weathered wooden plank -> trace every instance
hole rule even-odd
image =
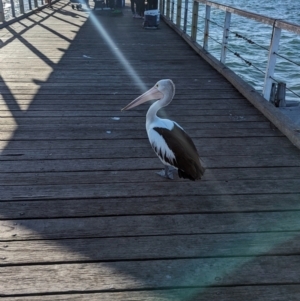
[[[35,296],[34,295],[18,297],[2,297],[3,301],[40,301],[41,299],[47,301],[110,301],[112,300],[117,301],[167,301],[174,300],[183,301],[187,300],[194,301],[202,301],[206,300],[219,301],[230,301],[234,300],[253,301],[253,295],[256,301],[264,301],[268,300],[277,301],[287,300],[298,301],[300,294],[300,285],[294,284],[282,285],[267,285],[261,285],[257,286],[249,285],[226,287],[201,287],[172,289],[154,290],[150,290],[111,292],[86,293],[52,294],[49,296],[45,295]]]
[[[49,160],[44,160],[2,161],[1,164],[0,172],[4,173],[27,172],[56,172],[71,171],[75,172],[84,171],[120,171],[129,170],[133,171],[151,169],[149,170],[161,169],[163,166],[161,162],[154,154],[150,157],[136,157],[132,156],[128,158],[121,158],[119,157],[111,159],[101,159],[95,158],[87,159],[81,158],[75,159],[51,160],[51,152],[49,155]],[[207,169],[216,168],[232,168],[253,167],[257,168],[266,166],[273,167],[300,167],[300,160],[299,155],[281,156],[268,157],[264,156],[233,156],[201,157],[202,160]],[[128,148],[129,154],[131,154],[131,150]]]
[[[124,105],[124,100],[120,100],[119,102],[112,105],[107,103],[111,103],[111,100],[105,101],[99,100],[98,103],[89,103],[85,101],[83,105],[82,103],[64,104],[34,104],[36,103],[30,104],[26,103],[24,106],[25,111],[29,110],[28,109],[28,105],[30,105],[30,110],[33,111],[66,110],[75,111],[79,111],[83,110],[85,111],[89,111],[93,109],[97,111],[103,110],[104,111],[115,111],[119,104],[120,107]],[[182,114],[189,114],[189,108],[186,104],[182,105],[177,103],[175,108],[175,106],[170,107],[168,110],[170,113],[178,111],[182,111]],[[10,111],[23,109],[19,102],[12,104],[0,105],[0,111],[10,110]],[[201,110],[210,110],[212,105],[211,100],[205,104],[199,101],[199,105],[194,105],[194,110],[199,111],[199,115],[201,114]],[[219,110],[232,109],[232,104],[227,104],[223,103],[218,105],[214,110]],[[244,103],[239,104],[234,104],[235,108],[244,109],[246,112],[248,108],[252,108],[251,106]],[[145,107],[137,107],[136,111],[145,111]],[[187,113],[184,112],[187,111]],[[124,115],[124,113],[121,114]]]
[[[109,183],[113,182],[117,179],[121,182],[137,182],[142,178],[147,183],[159,181],[159,177],[154,177],[154,172],[151,170],[139,170],[129,171],[125,170],[113,171],[97,171],[85,170],[86,171],[74,172],[68,172],[64,171],[56,172],[39,172],[37,171],[33,173],[29,172],[16,173],[0,172],[0,180],[1,186],[8,185],[14,185],[18,184],[27,185],[52,185],[60,183],[71,184],[71,183],[84,184]],[[276,167],[267,169],[263,167],[259,168],[253,168],[228,168],[222,169],[218,168],[214,169],[207,169],[203,178],[202,181],[223,181],[250,180],[267,180],[283,178],[284,179],[296,179],[300,177],[300,167]]]
[[[96,197],[100,198],[105,197],[144,197],[151,196],[153,197],[169,195],[171,197],[183,195],[206,195],[239,194],[243,191],[243,194],[283,193],[294,193],[298,194],[300,189],[299,179],[287,179],[275,181],[273,180],[263,180],[225,181],[205,181],[197,183],[192,183],[182,180],[178,180],[180,184],[175,185],[176,181],[171,181],[160,179],[153,183],[136,182],[138,189],[128,191],[128,183],[117,183],[118,178],[116,173],[115,183],[85,184],[73,184],[65,185],[61,184],[53,185],[21,186],[3,186],[3,191],[0,196],[0,200],[35,199],[40,199],[44,198],[48,199],[63,198],[91,198]],[[158,176],[153,173],[154,178]]]
[[[31,125],[42,124],[40,125],[49,124],[58,124],[63,125],[67,124],[90,125],[96,125],[102,122],[105,123],[110,122],[114,124],[118,122],[112,122],[112,118],[118,117],[123,122],[128,124],[139,123],[141,124],[141,129],[145,124],[145,114],[141,114],[141,116],[130,116],[121,114],[118,110],[113,115],[107,116],[90,116],[86,117],[78,116],[67,116],[55,117],[51,116],[37,117],[28,116],[25,114],[16,118],[11,116],[3,117],[0,118],[0,125],[18,124],[21,128],[23,124],[24,125]],[[238,116],[230,115],[226,115],[222,116],[218,115],[216,116],[212,115],[208,116],[204,115],[196,116],[186,116],[188,115],[180,116],[176,116],[176,121],[186,128],[189,123],[194,123],[198,124],[198,128],[201,128],[201,123],[210,123],[215,124],[215,127],[218,127],[218,123],[226,122],[224,123],[232,122],[236,123],[245,122],[265,122],[266,120],[260,115],[242,115]],[[134,124],[130,127],[133,128]]]
[[[300,232],[253,233],[220,234],[184,235],[137,237],[95,238],[80,239],[44,240],[18,241],[1,242],[0,251],[0,266],[34,264],[77,262],[125,260],[175,259],[188,258],[224,257],[243,256],[258,256],[293,255],[299,252],[300,245],[299,238]]]
[[[33,108],[37,105],[43,107],[48,107],[58,105],[67,105],[71,108],[78,105],[94,105],[94,104],[107,106],[111,105],[113,109],[117,109],[115,105],[122,105],[126,99],[129,102],[139,95],[140,91],[132,91],[132,94],[126,94],[121,97],[117,94],[106,94],[105,96],[101,96],[101,94],[93,94],[85,97],[83,102],[82,96],[78,95],[72,96],[72,99],[64,95],[52,95],[50,94],[44,97],[36,96],[32,102],[32,95],[18,95],[18,101],[11,95],[4,98],[0,98],[0,105],[17,104],[21,105],[30,104]],[[206,105],[211,109],[217,109],[221,106],[228,105],[232,107],[253,107],[252,105],[236,95],[236,96],[225,98],[213,97],[213,93],[209,93],[195,95],[188,98],[188,99],[182,94],[176,95],[172,102],[172,107],[179,106],[185,107],[189,106],[199,109],[205,108]],[[142,107],[136,107],[137,110]]]
[[[20,129],[14,132],[14,136],[13,139],[18,140],[45,140],[45,138],[52,140],[58,139],[61,140],[72,140],[74,139],[79,140],[83,139],[87,140],[108,139],[143,139],[147,138],[147,132],[143,129],[138,129],[126,130],[114,128],[114,124],[103,129],[99,129],[92,126],[84,128],[67,130],[60,131],[62,130],[51,129],[42,131],[33,129],[29,131]],[[220,138],[245,137],[258,137],[283,136],[283,134],[277,130],[257,128],[238,128],[240,129],[232,128],[221,128],[209,129],[193,129],[191,136],[193,138],[209,138],[216,137]],[[0,132],[0,140],[6,140],[7,134],[6,132]]]
[[[1,117],[11,117],[12,113],[15,118],[30,117],[45,117],[49,116],[54,117],[98,117],[102,116],[113,117],[117,114],[120,115],[121,108],[117,108],[111,111],[96,110],[86,111],[88,110],[68,111],[59,111],[49,110],[45,112],[43,111],[28,111],[24,112],[16,111],[11,112],[9,111],[1,111],[0,114]],[[193,116],[206,115],[222,116],[226,115],[233,116],[256,115],[257,114],[254,108],[247,108],[247,110],[200,110],[195,112],[195,110],[185,110],[183,113],[186,115]],[[142,111],[137,111],[133,110],[122,114],[122,116],[146,116],[146,110]],[[182,115],[182,112],[175,110],[171,111],[173,116]],[[163,115],[165,116],[163,112],[169,113],[166,111],[161,110],[158,115],[162,117]],[[124,102],[124,107],[126,104]]]
[[[32,99],[33,96],[39,99],[45,99],[45,100],[54,98],[59,99],[64,99],[69,98],[69,95],[62,93],[58,93],[59,91],[55,93],[44,94],[41,96],[34,93],[27,93],[26,95],[14,92],[13,95],[9,93],[4,94],[0,95],[0,99],[15,99],[16,96],[21,99],[28,99],[28,98]],[[190,90],[176,91],[176,99],[183,98],[183,95],[190,95],[189,98],[193,99],[206,98],[204,97],[215,98],[220,99],[220,95],[220,94],[212,90],[203,90],[200,94]],[[104,95],[107,97],[113,97],[117,95],[119,99],[120,97],[121,90],[112,93],[105,90],[100,90],[93,94],[88,94],[83,97],[86,99],[92,99],[94,98],[99,99],[99,96]],[[135,96],[144,91],[135,87],[131,89],[122,89],[122,98],[126,99],[130,96],[131,97],[137,97]],[[229,89],[222,91],[224,96],[221,98],[227,99],[232,98],[239,98],[241,97],[240,93],[235,90]],[[82,94],[72,94],[72,99],[82,99]],[[153,86],[152,82],[149,87]]]
[[[109,148],[109,143],[103,143],[100,151],[97,144],[89,148],[84,148],[84,144],[80,147],[76,148],[68,148],[68,145],[62,148],[52,149],[34,149],[33,145],[31,149],[13,149],[9,148],[2,151],[0,155],[0,161],[38,160],[50,160],[80,159],[123,158],[132,158],[136,157],[145,158],[155,158],[156,156],[147,141],[145,138],[144,145],[136,145],[132,148],[129,141],[124,141],[129,146]],[[226,156],[229,160],[235,160],[229,156],[237,156],[241,159],[239,147],[228,145],[219,145],[213,144],[207,145],[197,141],[196,144],[202,157],[210,157],[212,161],[214,156],[221,156],[224,158],[214,158],[222,162]],[[273,145],[267,148],[260,145],[256,145],[246,148],[243,152],[243,157],[250,156],[254,157],[273,156],[276,152],[276,156],[285,155],[286,157],[298,155],[297,149],[291,146],[282,147],[277,145]],[[257,177],[260,177],[265,174],[271,177],[273,172],[278,177],[277,169],[265,169],[264,172],[257,171],[252,169],[245,170],[244,174],[251,176],[253,176],[255,172]],[[291,173],[295,178],[297,169],[296,165],[294,169],[289,168],[287,174]],[[233,177],[236,172],[235,170],[231,172]],[[284,177],[284,173],[280,176]],[[128,147],[131,147],[129,152]]]
[[[216,95],[214,91],[206,90],[199,93],[192,95],[187,99],[186,95],[182,93],[176,93],[172,104],[197,105],[197,103],[207,103],[213,108],[212,103],[217,104],[227,103],[236,104],[242,103],[246,105],[253,106],[246,101],[241,96],[238,92],[234,90],[230,90],[226,91],[226,95],[222,96]],[[106,103],[110,104],[115,103],[123,103],[124,100],[132,100],[141,93],[140,89],[134,88],[131,93],[122,94],[122,98],[118,93],[115,94],[101,93],[101,91],[97,94],[86,95],[84,98],[85,103]],[[70,105],[79,103],[82,104],[83,99],[82,95],[72,95],[71,100],[69,96],[70,95],[51,94],[41,96],[37,95],[34,95],[34,101],[31,103],[33,104],[37,103],[46,105],[49,104],[70,104]],[[1,104],[7,104],[16,102],[15,96],[11,94],[9,96],[8,94],[4,96],[0,94],[0,100]],[[33,96],[29,94],[24,95],[16,95],[18,98],[17,102],[21,104],[28,103],[28,99],[31,102],[33,98]],[[99,100],[101,95],[101,101]]]
[[[13,51],[13,49],[9,49],[7,46],[6,50],[1,53],[2,58],[6,59],[5,58],[9,57],[14,58],[19,58],[21,54],[22,58],[29,58],[35,57],[30,50],[21,53],[17,51]],[[191,53],[182,53],[182,56],[179,60],[177,54],[173,54],[168,51],[164,51],[166,52],[162,52],[162,55],[168,55],[169,59],[174,61],[175,65],[177,60],[182,61],[183,59],[188,60],[192,60],[196,58],[195,54]],[[45,49],[42,48],[38,50],[43,52],[44,55],[50,58],[59,59],[61,58],[61,52],[56,49]],[[100,58],[100,62],[105,59],[106,60],[108,59],[102,55],[99,55],[99,50],[93,50],[88,52],[84,51],[83,53],[87,53],[87,55]],[[69,51],[69,59],[82,58],[82,51],[72,51],[74,52]],[[142,55],[139,57],[145,62],[149,62],[150,64],[154,60],[150,58],[145,53],[144,56]],[[134,59],[134,51],[132,51],[130,56],[128,55],[129,58]],[[156,63],[157,62],[164,63],[165,59],[157,59]],[[90,64],[94,63],[94,60],[89,60]],[[108,49],[107,55],[111,55],[111,51],[110,53]],[[44,39],[48,37],[44,35]],[[116,60],[115,62],[120,65]],[[146,67],[142,68],[146,70]],[[101,47],[101,43],[99,46]]]
[[[91,57],[90,62],[93,62],[93,58],[100,58],[101,60],[110,61],[110,59],[104,56],[111,54],[110,48],[105,45],[106,51],[104,50],[102,54],[99,54],[99,50],[93,49],[86,51],[83,47],[77,50],[73,49],[68,49],[68,58],[75,58],[82,57],[82,53],[86,53]],[[22,56],[24,58],[29,57],[27,58],[35,57],[29,49],[24,48],[24,53],[20,50],[14,50],[8,46],[1,52],[3,53],[2,57],[10,56],[11,58],[18,57]],[[60,58],[61,52],[57,49],[47,47],[43,47],[43,45],[39,45],[39,51],[43,51],[45,55],[56,58]],[[136,59],[136,55],[139,54],[139,57],[144,61],[146,60],[153,63],[153,59],[149,57],[147,53],[140,54],[136,51],[128,52],[127,58]],[[182,52],[182,56],[181,56],[180,60],[184,59],[188,60],[195,59],[196,56],[195,53],[189,52]],[[169,52],[169,48],[164,50],[160,50],[163,56],[169,55],[169,59],[175,58],[174,59],[178,58],[177,53]],[[164,61],[164,59],[159,59],[156,61]],[[45,35],[44,38],[48,38]],[[102,44],[97,44],[100,46]]]
[[[126,82],[122,83],[122,86],[116,85],[108,87],[105,81],[100,82],[97,78],[93,80],[87,81],[76,80],[78,81],[59,81],[53,82],[49,81],[45,82],[39,92],[40,93],[43,91],[53,91],[53,88],[58,91],[62,89],[69,91],[72,89],[72,93],[79,89],[89,91],[87,90],[96,91],[104,89],[106,90],[110,90],[114,87],[119,88],[119,90],[125,89],[129,90],[132,85],[131,81],[127,83]],[[0,81],[0,88],[9,86],[11,88],[15,91],[24,91],[28,90],[29,92],[35,88],[36,84],[29,81],[25,82],[19,81],[20,82],[8,81],[4,82],[6,83]],[[223,89],[230,89],[231,85],[225,81],[212,80],[204,80],[201,84],[201,89],[216,89],[214,90]],[[199,85],[198,81],[190,81],[186,83],[182,80],[185,89],[190,90],[199,90]],[[152,82],[150,81],[145,82],[145,85],[150,87],[154,85],[157,80]],[[178,87],[177,90],[182,90],[183,88]]]
[[[272,284],[280,282],[284,284],[297,284],[300,276],[300,256],[261,256],[256,258],[250,257],[222,258],[167,260],[120,262],[69,264],[61,264],[34,266],[27,266],[5,267],[1,268],[1,273],[6,275],[2,282],[3,286],[2,295],[37,294],[52,292],[59,293],[78,292],[86,292],[142,289],[153,288],[177,288],[219,286],[254,285]],[[287,273],[278,273],[278,268],[283,271]]]
[[[89,72],[85,70],[79,73],[71,70],[59,71],[50,75],[49,70],[38,68],[26,69],[24,66],[23,69],[18,68],[19,72],[19,77],[15,74],[13,69],[8,69],[8,65],[2,69],[0,74],[6,81],[0,80],[0,85],[5,87],[7,84],[16,86],[16,82],[20,82],[20,86],[27,86],[32,85],[31,79],[36,79],[36,73],[38,70],[38,75],[40,79],[47,78],[47,83],[51,84],[55,82],[61,85],[68,83],[78,83],[80,86],[93,83],[100,81],[119,81],[123,80],[123,76],[119,74],[113,75],[106,75],[99,71],[100,70],[93,69]],[[207,73],[200,73],[192,67],[191,70],[183,80],[180,75],[169,70],[161,73],[165,75],[169,74],[173,81],[176,83],[176,81],[180,82],[180,85],[197,86],[197,81],[204,80],[208,83],[213,83],[220,80],[221,78],[220,74],[215,70],[207,69]],[[140,79],[150,84],[154,85],[157,81],[157,70],[151,69],[147,75],[140,76]]]
[[[7,148],[6,151],[15,150],[32,149],[37,150],[42,149],[53,150],[62,148],[71,149],[97,148],[100,149],[106,147],[111,148],[122,147],[127,148],[144,147],[149,147],[149,142],[147,138],[143,139],[127,139],[93,140],[27,140],[18,141],[14,139],[9,141],[0,141],[0,149],[4,149]],[[260,137],[252,137],[230,138],[200,138],[194,139],[195,144],[201,154],[201,146],[206,145],[217,148],[224,145],[229,145],[238,147],[242,146],[247,147],[254,145],[255,146],[260,146],[271,147],[275,144],[284,147],[290,147],[293,145],[284,137],[264,137],[263,139]],[[265,156],[264,160],[269,160]]]
[[[143,62],[131,60],[131,65],[138,71],[147,71],[155,73],[155,69],[158,73],[174,75],[176,79],[178,75],[178,66],[184,65],[186,71],[196,75],[196,79],[200,73],[199,71],[201,69],[208,72],[209,76],[217,73],[206,65],[196,63],[198,59],[193,63],[190,63],[186,60],[178,57],[168,60],[164,60],[163,65],[161,60],[156,64],[148,64],[147,66],[144,64],[145,60]],[[107,60],[107,54],[103,58],[93,59],[92,61],[84,59],[81,54],[76,57],[66,58],[55,67],[55,71],[66,72],[65,66],[68,66],[68,70],[74,71],[79,70],[83,72],[88,72],[91,68],[91,72],[99,72],[103,66],[103,71],[115,71],[123,74],[125,70],[120,70],[121,64],[114,60]],[[39,59],[32,57],[30,59],[35,66],[30,65],[27,57],[18,57],[18,62],[16,62],[16,58],[8,55],[0,60],[3,65],[3,70],[1,67],[1,73],[15,70],[27,70],[25,69],[31,66],[33,70],[42,71],[49,71],[43,62]],[[197,70],[194,66],[198,66],[199,70]],[[91,61],[94,64],[91,67]],[[164,66],[168,67],[167,71]],[[152,85],[155,85],[153,81]]]
[[[0,112],[0,116],[3,118],[11,118],[12,116],[18,120],[24,117],[29,118],[29,117],[34,118],[48,117],[49,118],[67,118],[65,117],[81,118],[85,117],[86,118],[95,117],[108,119],[110,120],[116,116],[122,118],[143,117],[142,121],[145,122],[145,118],[147,110],[130,111],[129,114],[121,113],[121,105],[120,107],[110,111],[108,110],[87,110],[81,111],[79,110],[75,111],[71,110],[66,112],[62,110],[30,111],[32,110],[23,112],[19,110],[5,110]],[[164,111],[159,112],[158,116],[162,117],[166,117],[176,119],[183,118],[183,116],[194,116],[200,118],[203,116],[230,116],[226,120],[235,121],[243,121],[245,117],[243,116],[251,115],[255,115],[251,107],[246,110],[241,111],[221,110],[184,110],[180,115],[178,110]]]
[[[300,231],[300,211],[284,211],[282,212],[215,213],[163,215],[150,215],[118,216],[70,218],[15,220],[3,220],[0,225],[1,241],[7,241],[16,240],[57,239],[97,237],[101,238],[116,237],[145,236],[205,234],[268,232],[289,231]]]
[[[26,89],[25,87],[21,88],[17,88],[11,87],[12,90],[2,89],[1,93],[5,96],[5,95],[13,93],[14,95],[23,94],[36,95],[37,93],[42,96],[43,95],[52,94],[69,95],[75,93],[79,95],[104,94],[108,94],[119,93],[120,95],[125,94],[132,94],[132,90],[125,89],[118,86],[113,86],[107,87],[107,84],[100,87],[96,84],[90,87],[81,87],[81,88],[74,84],[74,86],[58,87],[59,88],[50,87],[46,87],[40,90],[38,86]],[[219,93],[227,93],[227,90],[222,87],[216,87],[216,90],[212,84],[211,86],[206,87],[207,91],[208,90],[214,89],[214,97],[218,97]],[[200,92],[196,87],[193,89],[189,89],[182,91],[182,94],[189,95],[193,95]],[[153,86],[151,82],[148,86]],[[137,96],[141,94],[140,92]],[[101,89],[101,92],[98,90]]]
[[[64,109],[77,110],[85,110],[89,111],[94,105],[97,110],[112,111],[118,111],[122,116],[127,117],[121,109],[125,102],[129,103],[135,96],[126,95],[128,99],[117,100],[110,96],[106,96],[99,99],[84,99],[84,106],[82,98],[73,101],[69,101],[64,99],[59,99],[56,101],[52,100],[46,100],[42,101],[38,100],[13,100],[1,101],[1,111],[10,110],[20,110],[24,111],[31,110],[41,111],[46,110],[60,110]],[[194,109],[200,112],[203,110],[210,110],[212,109],[216,111],[227,109],[232,109],[232,106],[239,110],[251,108],[253,107],[244,103],[238,99],[234,99],[230,101],[214,99],[212,98],[207,100],[201,99],[192,99],[183,104],[181,100],[175,100],[177,101],[168,112],[183,110],[183,114],[186,109]],[[145,112],[149,106],[136,107],[138,109],[134,111],[141,111]],[[264,118],[265,123],[270,121]]]
[[[98,57],[105,56],[107,51],[110,49],[107,44],[100,39],[92,42],[90,38],[81,36],[81,38],[86,41],[84,45],[78,45],[79,47],[68,49],[72,53],[85,49],[87,50],[88,52],[92,51],[97,54]],[[160,50],[163,52],[167,52],[171,50],[173,45],[176,45],[178,51],[182,51],[187,54],[192,55],[196,54],[192,53],[187,45],[170,39],[168,39],[161,44],[165,48]],[[30,38],[36,47],[43,48],[54,51],[55,53],[55,49],[49,47],[49,44],[42,34],[44,33],[47,34],[42,28],[42,32],[36,31],[36,37],[31,36]],[[130,43],[120,43],[116,40],[115,44],[118,48],[130,53],[133,52],[133,48],[134,44]],[[63,27],[57,28],[53,22],[50,26],[54,29],[60,29],[62,34],[70,34],[70,30]],[[62,40],[54,38],[57,42],[57,47],[61,47],[66,46],[66,42]],[[101,52],[97,51],[98,50],[96,47],[92,47],[92,49],[86,49],[86,48],[96,45],[101,45],[103,48]],[[150,49],[155,50],[156,45],[149,43],[146,45],[150,51]],[[19,48],[14,49],[14,53],[18,53],[23,54]],[[24,40],[24,45],[30,46],[30,42]],[[110,56],[105,59],[112,62],[112,57]],[[89,57],[85,57],[85,59],[94,59]],[[49,36],[49,39],[53,40],[53,37]],[[20,42],[16,41],[15,43],[20,45]],[[91,31],[90,27],[87,31]],[[207,64],[205,68],[209,68]],[[215,70],[209,69],[213,72]]]
[[[61,184],[53,185],[39,185],[31,187],[27,186],[6,186],[0,197],[0,200],[35,199],[39,199],[44,198],[48,199],[63,198],[91,198],[96,197],[100,198],[107,197],[144,197],[151,196],[153,197],[169,195],[171,197],[183,195],[206,195],[239,194],[243,191],[243,194],[283,193],[299,193],[300,189],[299,179],[277,180],[279,181],[269,180],[256,180],[233,181],[205,181],[197,183],[192,183],[182,180],[178,180],[180,184],[175,185],[176,181],[171,182],[163,179],[151,183],[137,182],[138,189],[128,191],[128,183],[117,183],[117,173],[115,183],[87,184],[77,184],[65,185]],[[158,175],[153,174],[154,177]]]
[[[42,68],[33,68],[29,70],[24,67],[22,69],[18,68],[20,74],[15,74],[15,70],[9,68],[9,63],[6,67],[4,63],[4,68],[1,68],[1,76],[5,78],[5,82],[15,81],[22,82],[30,82],[31,77],[36,79],[37,71],[40,79],[47,78],[47,83],[56,82],[62,79],[64,83],[70,82],[70,83],[74,82],[83,83],[87,82],[92,83],[101,80],[109,81],[108,80],[121,80],[124,78],[120,75],[105,75],[97,70],[92,70],[89,72],[85,70],[79,73],[72,71],[68,70],[62,71],[57,71],[50,76],[49,70],[39,70]],[[201,73],[193,68],[194,69],[190,68],[190,70],[185,78],[185,80],[196,82],[200,79],[205,79],[208,81],[215,81],[220,79],[220,75],[214,70],[209,70],[208,68],[206,73]],[[147,76],[141,76],[141,79],[149,83],[153,82],[153,85],[157,80],[157,69],[149,69]],[[174,67],[172,70],[168,70],[168,72],[161,70],[162,75],[169,75],[176,83],[176,79],[181,80],[182,76],[173,72],[175,69]]]
[[[36,122],[29,124],[13,125],[5,124],[1,124],[1,132],[13,132],[17,130],[22,133],[23,132],[28,134],[32,133],[34,135],[38,131],[45,131],[45,133],[55,130],[59,132],[82,131],[90,131],[88,130],[97,131],[105,131],[108,129],[125,131],[123,130],[132,130],[137,128],[142,130],[145,124],[136,125],[130,124],[128,118],[114,117],[110,118],[102,118],[102,120],[98,120],[98,123],[94,124],[90,122],[87,122],[83,124],[78,123],[72,124],[63,124],[63,122],[57,123],[39,123],[34,120]],[[185,128],[190,130],[193,129],[197,129],[201,128],[201,130],[221,129],[225,130],[226,129],[259,129],[270,130],[270,123],[266,122],[246,122],[242,121],[242,122],[211,123],[204,123],[200,124],[196,122],[185,123]]]
[[[300,195],[287,193],[277,194],[273,193],[265,194],[259,194],[257,193],[253,195],[249,194],[221,195],[191,195],[187,196],[183,195],[179,197],[170,195],[150,197],[147,196],[134,198],[130,197],[117,198],[101,197],[88,198],[85,196],[81,198],[76,197],[67,199],[58,198],[53,200],[49,199],[43,200],[44,196],[40,195],[39,197],[26,199],[25,195],[18,199],[11,201],[0,201],[1,219],[18,219],[41,218],[97,217],[106,216],[139,215],[170,214],[187,214],[192,213],[253,212],[280,211],[287,210],[291,211],[300,209],[299,199]]]
[[[47,90],[53,87],[60,89],[69,87],[72,88],[80,87],[83,88],[95,88],[95,85],[100,91],[103,87],[109,90],[106,84],[106,81],[94,77],[90,79],[88,78],[84,80],[76,79],[78,80],[72,80],[72,78],[65,80],[47,81],[43,83],[42,90],[46,89]],[[7,86],[11,87],[13,89],[26,89],[30,90],[35,87],[35,83],[28,81],[13,81],[7,80],[4,82],[0,81],[0,85],[1,89]],[[204,82],[203,87],[201,83],[201,89],[214,88],[218,89],[222,88],[226,89],[230,89],[231,85],[226,82],[223,82],[217,79],[210,78],[208,79],[206,78],[201,80]],[[180,82],[182,87],[178,87],[178,89],[188,89],[199,90],[199,83],[200,79],[181,79]],[[157,81],[157,76],[151,80],[151,78],[144,81],[145,85],[150,87],[154,85]],[[109,88],[116,86],[119,86],[120,90],[122,88],[118,83],[121,79],[118,79],[117,75],[110,80],[116,83],[111,85]],[[124,77],[124,75],[120,73],[119,78]],[[174,81],[176,82],[176,78]]]

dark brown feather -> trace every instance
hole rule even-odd
[[[174,154],[176,159],[174,162],[170,162],[166,161],[172,165],[178,168],[178,174],[180,178],[187,178],[191,180],[195,180],[199,179],[203,176],[205,169],[202,165],[201,167],[200,159],[196,148],[192,140],[181,128],[174,124],[174,127],[171,131],[165,128],[156,127],[152,128],[163,137],[167,144],[170,149]]]

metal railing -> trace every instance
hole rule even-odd
[[[270,100],[272,93],[274,94],[274,85],[281,84],[283,80],[286,87],[293,100],[300,101],[300,26],[292,23],[258,14],[245,11],[218,3],[205,0],[183,0],[162,0],[160,2],[160,13],[187,35],[205,51],[209,52],[222,63],[230,67],[230,62],[227,63],[228,55],[232,55],[241,60],[243,64],[254,69],[254,73],[262,77],[261,92],[265,99]],[[256,22],[265,29],[270,31],[269,40],[256,42],[254,37],[247,37],[239,32],[239,28],[233,29],[232,22],[233,16],[241,22],[241,18]],[[286,33],[293,33],[299,41],[294,46],[294,52],[298,54],[295,59],[291,59],[288,54],[283,53],[279,51],[280,42],[283,38],[286,47]],[[276,70],[279,60],[292,65],[292,69],[299,68],[295,73],[297,78],[293,80],[293,84],[290,85],[289,80],[277,74]],[[252,45],[265,52],[254,57],[246,53],[241,53],[241,49],[236,50],[236,45],[241,41],[247,44],[244,48],[247,52]],[[252,28],[249,28],[249,33],[251,33]],[[285,33],[284,37],[281,32]]]
[[[45,5],[45,1],[43,0],[0,0],[0,26],[2,27],[31,12],[37,8]]]

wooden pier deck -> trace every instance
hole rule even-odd
[[[300,300],[300,151],[217,72],[194,52],[175,32],[162,22],[159,30],[143,30],[139,19],[131,19],[130,9],[124,9],[124,17],[98,17],[101,34],[91,20],[88,12],[73,10],[66,0],[54,3],[54,10],[46,9],[1,30],[0,68],[0,146],[0,296],[3,301],[79,300],[124,301],[188,301],[212,300],[275,301]],[[119,110],[161,78],[172,78],[177,88],[174,101],[162,113],[179,122],[192,137],[207,168],[203,180],[196,182],[185,180],[166,181],[154,173],[162,167],[149,145],[144,126],[147,105],[125,112]],[[131,66],[145,87],[139,86],[125,66]]]

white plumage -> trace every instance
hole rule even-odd
[[[153,149],[160,159],[164,165],[173,165],[174,167],[175,156],[173,152],[166,143],[166,142],[162,136],[152,128],[150,128],[147,132],[150,143]],[[169,162],[173,162],[170,164],[164,159],[167,158]]]
[[[164,165],[168,165],[168,166],[172,165],[174,166],[175,157],[174,153],[169,147],[166,143],[165,139],[156,131],[155,132],[154,128],[165,128],[171,131],[174,127],[174,122],[171,121],[167,119],[162,119],[156,116],[158,118],[156,118],[150,123],[146,123],[146,129],[149,141],[153,149],[157,155]],[[174,164],[169,164],[165,159],[166,158]]]

